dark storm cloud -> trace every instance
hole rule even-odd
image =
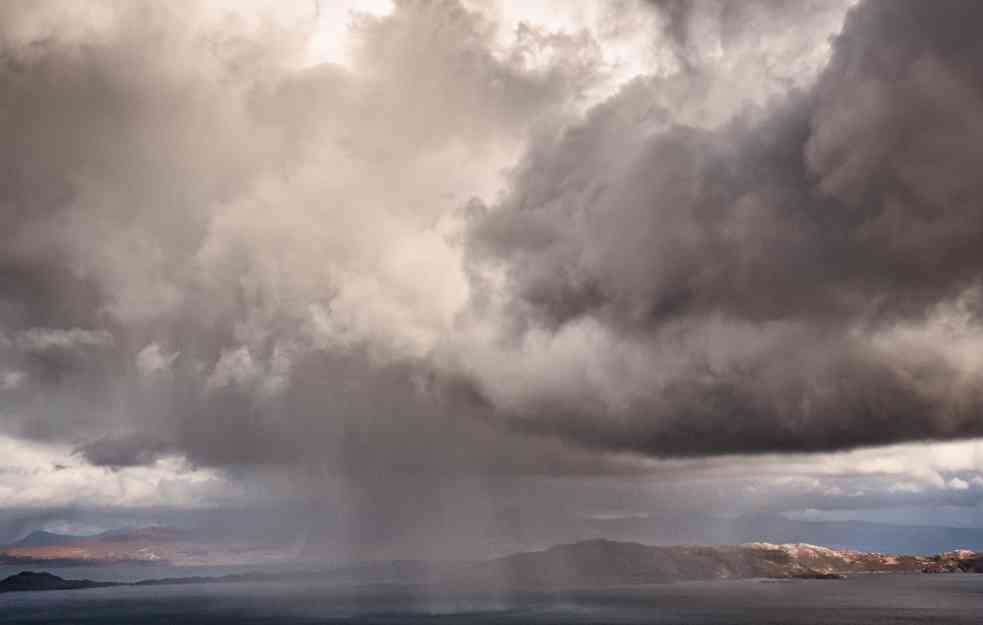
[[[562,443],[514,437],[481,416],[487,410],[460,376],[436,374],[427,353],[459,285],[452,274],[444,297],[432,271],[456,260],[433,222],[474,189],[473,174],[484,175],[488,153],[509,148],[540,118],[562,115],[596,79],[597,49],[590,37],[525,29],[516,49],[494,52],[494,25],[455,2],[403,2],[387,17],[356,16],[352,67],[326,65],[297,69],[305,32],[250,29],[232,20],[209,22],[196,4],[180,14],[154,3],[91,3],[75,14],[54,3],[9,3],[0,10],[0,128],[6,139],[0,162],[0,400],[0,429],[17,437],[67,444],[89,463],[115,468],[154,463],[164,454],[184,455],[193,465],[237,467],[284,465],[357,477],[461,471],[519,473],[600,470],[590,454],[568,451]],[[531,64],[526,57],[542,48],[556,52],[553,62]],[[366,477],[378,494],[385,480]]]
[[[661,455],[830,450],[911,440],[968,437],[983,433],[979,369],[950,352],[958,341],[978,334],[979,285],[983,256],[982,186],[973,171],[981,161],[983,105],[979,68],[983,65],[983,48],[969,26],[983,18],[978,2],[864,2],[849,14],[830,61],[814,88],[794,92],[718,126],[698,128],[678,123],[671,108],[652,105],[673,83],[661,78],[638,82],[591,112],[586,122],[540,140],[529,150],[507,198],[475,221],[472,243],[474,271],[505,271],[504,313],[520,346],[582,344],[581,350],[557,349],[551,373],[537,373],[518,387],[503,382],[501,369],[477,366],[479,382],[515,428],[569,439],[585,446]],[[583,364],[588,360],[622,366],[622,375],[598,376]],[[912,346],[899,338],[913,327],[935,339]],[[670,25],[686,19],[689,8],[670,2]],[[522,399],[510,402],[509,392],[520,390]]]
[[[650,38],[652,47],[664,50],[671,55],[683,73],[698,74],[706,72],[721,55],[730,56],[740,52],[743,47],[759,48],[762,53],[766,40],[778,37],[786,30],[796,33],[792,47],[815,45],[814,21],[832,17],[842,22],[842,12],[847,3],[836,0],[823,1],[807,0],[748,0],[744,2],[729,2],[725,0],[644,0],[634,5],[624,0],[612,0],[612,4],[620,7],[622,13],[650,13],[655,15],[655,30]],[[759,71],[785,74],[785,79],[794,81],[795,70],[791,68],[801,61],[787,49],[773,51],[774,55],[769,59],[758,59]]]
[[[107,437],[90,442],[77,449],[76,453],[82,457],[90,464],[115,468],[146,465],[151,464],[167,450],[158,442],[136,435],[113,438]]]
[[[660,456],[821,450],[983,433],[974,366],[933,339],[958,321],[974,337],[982,227],[976,206],[982,193],[971,171],[980,154],[979,48],[963,30],[979,10],[972,4],[869,3],[854,11],[819,82],[729,116],[702,105],[718,78],[693,20],[713,19],[724,54],[755,39],[768,2],[742,9],[655,3],[689,69],[671,76],[639,78],[571,125],[581,100],[605,74],[592,38],[521,28],[512,49],[497,42],[494,25],[455,2],[406,2],[387,17],[358,17],[352,65],[297,68],[295,34],[210,24],[154,4],[109,4],[107,22],[68,22],[53,3],[4,5],[0,60],[0,129],[7,140],[0,161],[0,370],[3,431],[20,437],[64,443],[89,462],[119,469],[177,454],[202,467],[290,467],[311,491],[325,472],[345,476],[357,518],[383,519],[355,542],[373,543],[396,529],[400,510],[439,510],[462,486],[449,476],[621,473],[645,469],[612,450]],[[533,137],[502,201],[486,208],[474,201],[464,237],[455,211],[471,193],[497,187],[490,172],[528,136]],[[794,22],[809,6],[781,2],[767,28]]]

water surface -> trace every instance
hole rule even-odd
[[[913,624],[980,625],[983,621],[983,575],[862,575],[843,580],[745,580],[662,584],[600,591],[454,594],[391,585],[347,586],[318,581],[303,583],[272,582],[101,589],[0,595],[0,624],[154,625],[283,624],[345,623],[412,624],[423,623],[456,624],[524,623],[553,625],[599,623],[682,625],[898,625]]]

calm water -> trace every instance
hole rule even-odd
[[[153,564],[126,564],[83,566],[55,567],[34,564],[0,565],[0,579],[26,570],[45,571],[66,579],[89,579],[103,581],[130,582],[147,579],[156,579],[170,577],[188,577],[193,576],[212,577],[261,571],[265,573],[288,572],[303,569],[302,565],[287,563],[279,565],[267,565],[260,567],[253,565],[221,566],[177,566]]]
[[[983,621],[983,575],[870,575],[841,580],[806,580],[784,581],[752,580],[667,584],[604,591],[499,595],[442,595],[438,593],[413,593],[397,587],[346,588],[325,584],[250,583],[85,590],[0,595],[0,624],[28,625],[66,623],[83,625],[244,624],[378,623],[383,624],[452,623],[456,624],[525,623],[549,624],[634,623],[702,625],[766,625],[911,624],[980,625]]]

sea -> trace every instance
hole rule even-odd
[[[839,580],[774,580],[758,579],[672,583],[587,591],[450,594],[433,589],[396,585],[348,585],[315,580],[308,582],[244,582],[175,586],[129,587],[0,594],[0,624],[146,625],[375,624],[526,624],[781,625],[900,625],[904,624],[983,625],[983,574],[866,574]]]

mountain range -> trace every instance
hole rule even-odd
[[[907,555],[943,552],[954,549],[966,549],[983,552],[983,528],[919,527],[848,521],[817,522],[793,520],[775,515],[758,515],[733,518],[660,516],[590,518],[576,535],[561,538],[558,542],[575,543],[601,536],[619,541],[658,545],[702,544],[715,545],[735,545],[758,542],[825,545],[835,549]],[[253,538],[220,535],[214,531],[195,531],[162,526],[125,528],[87,536],[76,536],[38,530],[0,548],[0,564],[34,567],[126,563],[188,565],[260,565],[265,563],[312,559],[302,546],[282,536],[278,544],[260,544]],[[528,536],[526,541],[495,546],[497,553],[529,551],[548,541],[547,537]],[[401,554],[387,554],[381,558],[400,558]]]
[[[129,563],[173,564],[190,566],[208,564],[258,564],[289,559],[293,554],[278,546],[258,545],[244,542],[208,540],[190,531],[169,527],[155,526],[153,527],[118,529],[85,536],[60,534],[42,530],[35,531],[16,541],[0,548],[0,564],[33,566],[39,564],[54,566]]]
[[[813,545],[756,543],[728,546],[653,546],[636,543],[596,539],[477,562],[439,563],[415,562],[380,562],[323,571],[280,573],[253,573],[216,577],[199,577],[152,579],[129,583],[112,583],[64,579],[47,573],[23,572],[0,581],[0,592],[79,589],[110,586],[132,586],[269,581],[286,582],[320,580],[336,583],[375,584],[393,584],[474,591],[509,591],[600,588],[683,581],[752,578],[787,578],[836,579],[852,574],[885,573],[932,573],[983,572],[983,555],[966,549],[929,556],[898,555],[835,549]]]
[[[833,521],[812,521],[790,519],[776,514],[757,514],[726,518],[703,515],[652,514],[602,517],[587,520],[585,533],[622,540],[654,544],[739,544],[755,542],[818,544],[843,549],[904,554],[937,553],[959,548],[983,551],[983,528],[922,525],[902,525],[851,520]]]
[[[914,556],[836,549],[801,543],[790,544],[753,543],[738,545],[713,545],[653,546],[636,543],[598,539],[563,545],[541,551],[521,553],[474,565],[456,572],[455,579],[484,586],[497,582],[513,588],[542,588],[565,587],[588,588],[681,581],[748,578],[833,578],[856,573],[983,572],[983,555],[970,550],[959,550],[931,556]]]

